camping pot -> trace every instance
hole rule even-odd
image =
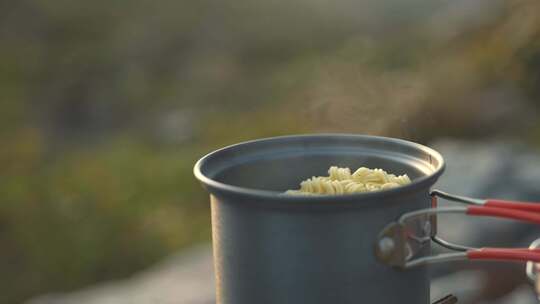
[[[425,265],[456,260],[490,260],[527,262],[526,273],[540,295],[540,238],[527,248],[475,248],[451,243],[437,236],[436,215],[440,213],[459,213],[471,216],[488,216],[523,221],[540,225],[540,203],[464,197],[430,189],[444,170],[444,161],[440,154],[425,146],[399,139],[369,136],[334,134],[277,137],[247,142],[227,147],[206,155],[195,164],[194,173],[211,194],[212,228],[218,304],[280,303],[308,303],[312,304],[335,303],[429,303],[429,280]],[[410,184],[378,192],[337,195],[301,196],[284,194],[285,190],[297,188],[300,181],[312,176],[325,175],[329,166],[381,168],[396,174],[406,173],[413,180]],[[437,207],[439,197],[466,205],[456,207]],[[430,256],[430,247],[433,242],[451,251]],[[451,295],[434,302],[438,304],[454,304],[458,299]]]
[[[210,193],[213,243],[217,298],[218,304],[297,304],[301,303],[318,304],[338,303],[342,304],[375,303],[379,304],[402,303],[426,304],[430,301],[428,272],[424,265],[404,271],[379,263],[372,245],[378,241],[380,232],[403,213],[430,207],[430,189],[444,170],[444,161],[439,153],[422,145],[399,139],[361,135],[323,134],[278,137],[251,141],[226,147],[205,156],[195,164],[194,173]],[[312,176],[326,175],[329,166],[381,168],[395,174],[408,174],[413,183],[400,187],[378,192],[345,195],[305,196],[283,195],[284,190],[297,188],[301,181]],[[430,246],[428,242],[416,250],[421,254],[429,254]],[[421,224],[409,228],[420,233],[425,228]]]

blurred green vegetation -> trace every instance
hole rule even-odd
[[[289,1],[260,1],[254,4],[236,2],[186,1],[79,2],[34,0],[30,1],[0,1],[0,284],[3,288],[0,303],[17,303],[36,294],[70,290],[103,280],[125,277],[180,249],[211,238],[207,197],[192,175],[192,165],[203,154],[221,146],[253,138],[305,132],[346,132],[394,136],[427,142],[443,137],[491,138],[509,136],[540,144],[540,124],[537,118],[540,102],[540,4],[534,0],[499,1],[472,8],[463,0],[456,9],[443,2],[415,0],[405,6],[397,0],[349,2],[299,1],[292,8]]]
[[[39,142],[39,134],[34,130],[25,130],[2,151],[2,205],[0,210],[2,227],[1,242],[8,245],[1,253],[2,260],[7,262],[3,267],[2,285],[9,287],[10,293],[6,303],[35,292],[72,288],[101,279],[123,276],[156,260],[168,252],[195,242],[208,239],[209,229],[206,205],[191,174],[195,154],[193,150],[159,151],[129,140],[121,139],[108,145],[56,154],[46,159]]]

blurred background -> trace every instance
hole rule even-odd
[[[210,240],[209,206],[206,194],[192,176],[192,165],[201,155],[224,145],[249,139],[295,133],[340,132],[394,136],[432,145],[450,153],[473,169],[465,150],[473,145],[476,161],[488,159],[496,146],[501,151],[517,145],[527,156],[523,166],[539,176],[540,170],[536,156],[540,143],[540,2],[536,0],[372,0],[174,1],[167,0],[93,1],[0,0],[0,287],[0,303],[21,303],[42,295],[70,293],[104,282],[125,280],[167,258],[190,251],[194,245],[206,246]],[[485,292],[466,303],[503,298],[522,285],[500,281],[477,286]],[[513,196],[540,201],[535,181],[516,173],[514,178],[528,181],[532,192],[515,191]],[[477,190],[481,195],[509,186],[509,182]],[[434,272],[441,278],[454,268]],[[505,156],[492,160],[500,164],[511,157]],[[47,303],[60,303],[60,298],[48,298]],[[520,230],[520,237],[532,228]],[[170,299],[159,303],[180,303]]]

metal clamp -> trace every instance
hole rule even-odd
[[[529,279],[533,285],[537,296],[537,299],[540,303],[540,275],[539,277],[538,273],[540,270],[540,263],[536,263],[531,261],[528,261],[526,265],[526,273]],[[536,249],[540,248],[540,239],[538,239],[531,243],[531,244],[528,249]]]
[[[382,262],[387,265],[401,268],[408,268],[422,265],[427,263],[448,261],[462,259],[466,257],[466,252],[442,254],[434,256],[419,257],[415,259],[423,248],[433,240],[443,243],[445,247],[455,245],[440,239],[436,235],[436,230],[432,223],[437,213],[461,213],[465,211],[465,207],[448,207],[440,208],[424,209],[403,214],[396,222],[391,223],[381,231],[378,237],[378,242],[375,247],[375,256]],[[421,229],[415,228],[414,225],[423,227]]]

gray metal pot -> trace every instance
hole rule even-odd
[[[440,154],[425,146],[398,139],[358,135],[325,134],[278,137],[247,142],[220,149],[205,156],[195,164],[194,173],[210,193],[215,271],[217,286],[217,302],[221,304],[313,304],[404,303],[429,304],[429,279],[425,266],[403,271],[383,265],[375,260],[373,246],[381,229],[405,212],[430,207],[430,189],[444,170],[444,161]],[[283,190],[297,188],[300,181],[312,176],[324,175],[331,165],[354,168],[362,166],[380,168],[400,174],[407,173],[414,181],[409,185],[380,192],[338,196],[283,196]],[[429,244],[422,249],[423,254],[429,253]]]

